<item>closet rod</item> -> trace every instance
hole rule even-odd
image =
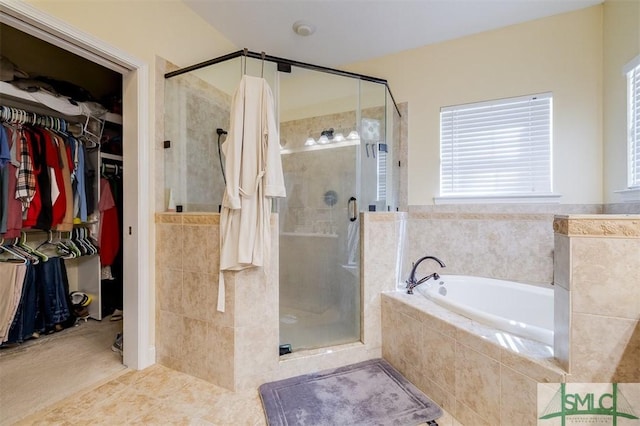
[[[276,63],[289,65],[320,72],[367,81],[384,85],[388,92],[399,116],[402,116],[389,86],[387,80],[356,73],[298,61],[267,55],[262,52],[255,52],[244,49],[225,55],[199,63],[176,70],[165,74],[165,79],[167,79],[216,64],[239,57],[244,56]]]

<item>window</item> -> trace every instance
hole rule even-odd
[[[440,117],[441,161],[440,178],[440,197],[518,197],[549,196],[552,190],[552,160],[551,156],[552,126],[552,94],[542,94],[441,108]]]
[[[640,55],[625,67],[627,78],[628,120],[627,118],[628,136],[628,189],[640,188]]]

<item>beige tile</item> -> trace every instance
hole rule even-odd
[[[219,221],[220,215],[216,213],[210,214],[197,214],[187,213],[182,216],[184,225],[190,224],[205,225],[219,225]]]
[[[417,387],[444,410],[447,411],[453,411],[455,408],[455,397],[453,393],[455,389],[451,388],[444,389],[432,380],[431,379],[428,374],[424,374],[422,380],[418,382]]]
[[[470,426],[492,426],[498,424],[499,421],[491,422],[483,418],[476,412],[471,408],[459,400],[456,400],[455,412],[451,413],[455,416],[454,419],[454,425],[460,424]]]
[[[207,331],[207,345],[208,349],[207,370],[209,375],[206,380],[224,388],[232,390],[235,388],[235,366],[234,362],[235,346],[235,342],[234,329],[229,327],[222,327],[209,324]]]
[[[156,213],[155,217],[156,221],[156,223],[173,224],[182,224],[182,216],[175,213]]]
[[[132,424],[137,418],[154,412],[159,410],[163,407],[163,403],[155,398],[151,395],[140,392],[132,386],[117,394],[117,398],[112,397],[104,400],[98,403],[93,407],[75,417],[74,421],[80,421],[86,424],[104,424],[108,423]],[[128,401],[124,405],[122,401]]]
[[[558,286],[554,288],[554,354],[561,366],[565,371],[570,372],[571,362],[570,364],[571,348],[571,328],[572,324],[571,320],[572,316],[571,301],[572,292],[569,291],[562,287]]]
[[[271,372],[277,369],[279,359],[278,346],[274,342],[278,342],[278,328],[266,326],[251,326],[249,327],[241,327],[235,329],[235,355],[234,360],[237,389],[245,389],[252,385],[255,387],[265,381],[264,378]]]
[[[594,315],[574,313],[572,321],[571,370],[571,376],[568,380],[575,382],[640,382],[640,331],[638,331],[638,321]]]
[[[235,298],[234,304],[235,322],[235,327],[262,326],[279,327],[278,310],[279,303],[278,298],[278,283],[269,280],[264,268],[251,268],[246,270],[236,272],[234,284]]]
[[[497,361],[457,342],[455,366],[456,373],[455,384],[455,394],[458,401],[463,403],[477,413],[484,419],[494,424],[499,423],[500,413],[499,407],[500,395],[500,365]],[[456,411],[455,415],[461,419],[464,423],[468,423]]]
[[[210,349],[207,344],[208,342],[208,330],[209,326],[207,322],[200,320],[188,318],[184,318],[183,345],[183,371],[196,377],[207,379],[209,375],[207,362]]]
[[[156,328],[156,348],[159,357],[169,357],[179,359],[183,359],[183,331],[184,333],[183,317],[170,312],[158,310],[158,320]]]
[[[210,321],[216,310],[216,305],[215,301],[217,292],[217,275],[194,272],[184,272],[183,291],[183,296],[181,299],[181,311],[186,317],[206,321]]]
[[[589,313],[596,313],[600,315],[627,318],[636,320],[640,319],[640,265],[640,239],[604,238],[572,238],[572,300],[574,312]]]
[[[422,323],[414,320],[402,314],[401,313],[400,321],[402,325],[394,331],[397,335],[396,343],[401,356],[406,362],[412,364],[417,370],[422,370],[424,365],[423,348],[425,348],[422,331]]]
[[[571,241],[568,236],[560,234],[554,234],[554,284],[568,290],[570,289],[571,277]]]
[[[184,312],[183,303],[183,271],[163,268],[156,275],[157,279],[156,284],[157,308],[177,314],[181,314]]]
[[[548,358],[538,359],[529,358],[513,352],[507,349],[503,349],[501,355],[501,363],[526,376],[537,382],[550,383],[556,383],[563,382],[565,373],[560,367],[554,357],[548,353]]]
[[[456,330],[455,340],[499,362],[500,358],[501,348],[490,340],[485,334],[488,332],[495,335],[495,331],[489,330],[485,327],[476,323],[470,323],[466,329],[460,328]]]
[[[183,266],[183,229],[182,225],[176,224],[165,224],[161,223],[156,225],[156,265],[162,268],[181,270]]]
[[[266,425],[266,421],[258,393],[256,390],[224,394],[215,400],[208,411],[201,416],[201,418],[212,423],[220,425]]]
[[[427,377],[437,384],[450,392],[455,392],[455,355],[456,341],[452,338],[432,330],[425,327],[423,331],[422,353],[420,357],[424,358],[422,370]]]
[[[217,227],[212,225],[183,225],[183,249],[184,263],[183,267],[184,271],[198,272],[203,273],[214,273],[215,265],[219,264],[219,251],[209,247],[218,246]],[[211,241],[214,239],[215,243]]]
[[[500,425],[536,426],[537,422],[537,382],[507,367],[503,366],[501,370],[500,397]]]

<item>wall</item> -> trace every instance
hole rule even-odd
[[[640,278],[640,215],[604,215],[590,216],[571,215],[557,217],[554,222],[556,254],[554,265],[556,280],[554,301],[555,305],[555,354],[564,369],[570,373],[566,380],[573,382],[630,383],[640,383]]]
[[[488,277],[528,283],[554,283],[553,267],[554,245],[553,222],[554,214],[585,213],[602,213],[602,205],[506,204],[490,205],[411,206],[409,212],[405,262],[402,279],[406,279],[412,262],[425,255],[437,256],[447,265],[443,273]],[[431,272],[435,264],[427,264],[420,267],[423,276]]]
[[[393,290],[397,278],[398,252],[389,253],[387,247],[397,247],[403,236],[403,215],[394,213],[360,214],[360,223],[363,246],[362,250],[361,297],[361,342],[309,351],[303,351],[280,357],[278,353],[279,337],[279,242],[276,218],[272,218],[271,258],[266,267],[225,273],[225,313],[216,312],[219,263],[219,215],[214,213],[161,213],[156,215],[156,230],[158,237],[156,260],[158,282],[156,319],[158,328],[157,345],[158,362],[164,365],[233,390],[254,388],[266,382],[341,366],[381,356],[381,292]]]
[[[410,205],[430,205],[439,190],[439,108],[445,106],[550,91],[554,94],[554,133],[553,137],[554,191],[562,195],[561,203],[574,204],[602,203],[602,61],[603,51],[602,6],[589,8],[487,32],[350,65],[348,70],[367,74],[383,76],[388,80],[396,100],[410,104],[409,129],[409,174],[408,201]]]
[[[627,168],[622,165],[627,165],[627,111],[626,76],[622,73],[623,66],[640,54],[640,2],[632,0],[608,0],[604,4],[604,106],[604,203],[619,203],[623,201],[622,194],[614,192],[627,188]],[[635,200],[640,203],[640,194],[636,194]]]
[[[396,292],[382,295],[382,309],[383,357],[414,384],[463,425],[483,425],[525,426],[537,424],[536,413],[537,384],[547,382],[556,383],[565,381],[565,374],[549,354],[549,348],[539,343],[521,338],[515,338],[453,313],[421,296]]]

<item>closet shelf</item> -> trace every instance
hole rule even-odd
[[[80,116],[84,122],[86,116],[83,112],[82,103],[75,105],[71,104],[66,96],[56,96],[42,91],[32,92],[21,90],[6,82],[0,80],[0,103],[6,106],[18,108],[23,108],[27,105],[31,111],[40,114],[53,116],[64,119],[68,121],[77,121]],[[122,115],[107,112],[103,118],[108,122],[116,124],[122,125]]]
[[[282,155],[286,155],[295,153],[315,151],[329,149],[334,149],[351,146],[360,145],[360,139],[355,139],[351,140],[346,140],[341,142],[337,142],[325,144],[319,144],[308,146],[299,147],[293,148],[284,148],[280,151]]]
[[[100,155],[102,159],[107,159],[117,161],[123,162],[123,157],[122,155],[118,155],[102,152],[101,151]]]

